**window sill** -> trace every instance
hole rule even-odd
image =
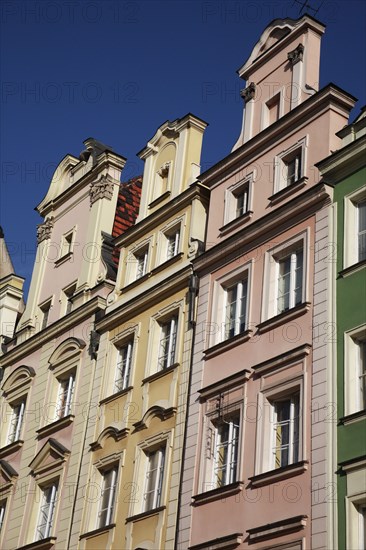
[[[148,206],[149,209],[153,209],[156,206],[162,202],[166,199],[170,197],[171,193],[170,191],[166,191],[159,197],[153,200]]]
[[[264,525],[262,526],[250,529],[246,529],[249,536],[249,544],[254,543],[261,540],[268,539],[272,539],[275,537],[281,536],[304,529],[307,524],[308,516],[304,515],[300,515]]]
[[[253,330],[246,330],[246,331],[217,344],[209,348],[203,352],[206,359],[213,357],[228,350],[249,340],[253,334]]]
[[[253,211],[249,210],[246,213],[230,221],[220,228],[219,229],[220,233],[224,235],[225,234],[235,229],[242,224],[246,223],[247,222],[251,219],[253,215]]]
[[[203,493],[198,494],[192,497],[194,506],[198,506],[213,501],[224,499],[230,496],[235,495],[239,493],[243,490],[244,484],[241,480],[228,485],[210,490]]]
[[[152,382],[158,379],[175,370],[179,365],[179,363],[174,363],[174,364],[170,366],[151,375],[150,375],[142,380],[142,384],[144,384]]]
[[[117,525],[114,523],[107,525],[80,535],[79,538],[79,540],[81,540],[85,538],[91,538],[100,534],[102,534],[109,531],[115,527]]]
[[[73,423],[75,416],[70,414],[47,425],[37,430],[36,429],[37,437],[38,439],[51,434],[64,428],[68,426]]]
[[[273,204],[275,204],[286,198],[297,191],[301,189],[306,185],[308,178],[308,177],[303,176],[298,180],[294,183],[276,192],[267,199]]]
[[[171,265],[174,264],[184,256],[184,252],[180,252],[176,254],[176,255],[169,259],[165,261],[153,269],[152,268],[151,274],[155,274],[165,269]]]
[[[160,512],[164,511],[166,508],[166,506],[160,506],[160,507],[132,516],[126,518],[125,523],[128,523],[137,521],[142,520],[149,517],[160,514]]]
[[[251,487],[255,488],[259,487],[289,478],[304,473],[308,468],[309,462],[304,460],[293,464],[256,475],[248,478],[251,483]]]
[[[362,261],[356,263],[342,270],[338,274],[340,278],[343,278],[348,276],[366,267],[366,260],[362,260]]]
[[[68,252],[68,253],[61,257],[57,260],[54,263],[54,267],[57,267],[62,264],[70,260],[73,256],[73,252]]]
[[[364,409],[340,418],[338,422],[338,425],[348,425],[366,419],[366,409]]]
[[[289,310],[279,314],[257,325],[257,329],[259,334],[260,334],[277,327],[284,323],[289,321],[302,315],[308,312],[310,308],[311,302],[305,302]]]
[[[119,398],[120,397],[127,394],[129,391],[133,389],[133,386],[129,386],[125,388],[100,400],[99,404],[102,405],[112,401]]]
[[[55,544],[57,539],[57,537],[50,537],[37,541],[36,541],[23,546],[17,547],[18,550],[48,550],[52,548]]]
[[[8,444],[0,449],[0,459],[1,459],[20,450],[21,447],[23,446],[24,442],[23,440],[17,440],[12,443]]]
[[[127,285],[121,288],[121,293],[123,293],[127,292],[131,289],[137,286],[148,279],[151,275],[151,272],[149,272],[147,273],[141,277],[138,278],[131,282]]]

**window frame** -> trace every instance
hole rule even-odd
[[[133,381],[138,348],[139,334],[140,336],[141,325],[139,324],[132,323],[110,340],[110,353],[108,353],[105,373],[103,394],[106,399],[125,391],[133,387]],[[129,344],[130,342],[132,346],[131,361],[127,386],[120,390],[116,390],[115,384],[118,372],[117,371],[119,355],[119,350]]]
[[[74,250],[76,231],[76,226],[74,226],[74,227],[63,234],[61,238],[60,251],[59,257],[58,260],[61,260],[70,256],[73,254]]]
[[[54,297],[52,296],[45,300],[38,306],[41,315],[40,330],[45,330],[49,325],[49,317],[51,310],[53,306],[53,301]]]
[[[262,105],[261,124],[261,130],[263,130],[272,124],[273,124],[283,116],[284,112],[284,107],[285,87],[278,89],[269,97],[264,101]],[[272,106],[278,104],[278,116],[275,121],[270,121],[270,110]]]
[[[252,273],[254,260],[252,259],[242,266],[220,276],[213,282],[213,296],[212,300],[211,325],[212,330],[208,331],[208,348],[230,339],[226,337],[226,321],[227,291],[239,283],[246,281],[247,285],[245,313],[245,324],[244,331],[239,331],[233,336],[246,333],[250,326],[251,311],[252,299],[251,301],[252,285]]]
[[[108,528],[113,522],[114,517],[116,508],[118,487],[118,475],[119,465],[115,464],[107,467],[103,470],[99,472],[102,479],[100,501],[98,508],[97,519],[97,529]],[[107,504],[107,508],[102,509],[103,501],[103,496],[107,489],[105,488],[106,482],[106,476],[110,473],[112,473],[112,479],[110,487],[108,488],[109,492]],[[101,522],[102,514],[106,509],[106,516],[105,521]]]
[[[9,445],[15,443],[21,439],[21,434],[23,430],[24,426],[24,421],[26,405],[26,397],[23,397],[21,400],[15,403],[10,403],[10,407],[12,408],[12,416],[9,423],[7,437],[7,444]],[[14,433],[11,433],[14,419],[14,410],[18,407],[20,407],[19,413],[16,417],[16,421]]]
[[[59,489],[59,482],[55,480],[51,483],[44,486],[39,486],[41,493],[41,501],[39,505],[38,515],[36,524],[35,537],[35,541],[41,541],[51,536],[54,525],[55,516],[56,514],[57,500]],[[47,515],[46,526],[46,530],[43,536],[39,536],[41,516],[42,516],[42,508],[46,505],[44,504],[46,497],[47,499],[45,492],[51,490],[49,509]]]
[[[177,339],[178,333],[178,315],[172,315],[170,318],[163,321],[158,321],[160,327],[159,344],[159,348],[157,361],[158,365],[158,371],[163,371],[175,364],[176,360]],[[166,351],[165,345],[166,341],[168,341]],[[163,335],[166,328],[167,330],[167,334]],[[163,359],[163,366],[161,363]]]
[[[362,325],[344,333],[344,412],[345,416],[360,412],[366,409],[366,325]],[[364,390],[360,388],[361,377],[363,378]],[[362,355],[362,348],[365,355]],[[357,369],[354,368],[356,363]]]
[[[72,410],[75,391],[76,373],[76,368],[57,378],[58,383],[57,396],[57,401],[55,413],[55,421],[60,420],[70,415]],[[64,389],[63,387],[66,382],[66,386]]]
[[[226,189],[225,194],[224,222],[224,226],[235,220],[239,220],[246,217],[247,215],[252,214],[253,192],[253,184],[255,177],[255,172],[253,171],[238,182],[231,185]],[[237,214],[237,202],[238,198],[245,189],[247,193],[246,210],[240,215]]]
[[[365,260],[360,259],[359,252],[359,220],[358,205],[364,203],[366,200],[366,191],[362,188],[355,191],[349,194],[344,197],[344,225],[343,234],[344,238],[343,255],[343,270]]]
[[[145,451],[146,459],[146,476],[142,498],[143,502],[143,512],[153,511],[161,505],[161,497],[164,480],[164,476],[166,460],[165,461],[166,449],[165,445],[153,450]],[[153,479],[150,475],[153,470],[152,465],[152,457],[157,456],[157,465],[155,469],[157,473],[155,481],[154,480],[150,486],[150,480]],[[152,495],[152,505],[147,505],[147,501],[146,494]]]
[[[308,288],[309,280],[308,272],[309,268],[309,258],[308,249],[310,240],[309,227],[306,230],[299,234],[292,237],[280,244],[275,243],[265,252],[263,285],[261,315],[261,321],[263,322],[282,314],[278,312],[278,283],[279,267],[280,261],[287,258],[292,254],[302,248],[302,273],[301,296],[301,302],[293,305],[281,313],[290,313],[296,307],[307,302],[309,292]]]
[[[296,184],[302,181],[305,176],[306,178],[307,155],[308,141],[309,141],[308,136],[305,136],[290,147],[276,155],[274,163],[274,194],[286,189],[296,188]],[[288,183],[288,166],[296,157],[300,157],[299,166],[297,177],[293,182]]]
[[[130,339],[117,347],[117,360],[115,372],[114,385],[114,393],[117,393],[126,389],[130,386],[130,382],[131,376],[132,366],[134,351],[134,339]],[[121,352],[126,349],[127,347],[126,358],[121,358]],[[121,388],[118,382],[122,379],[122,383]],[[118,368],[122,363],[122,369]]]

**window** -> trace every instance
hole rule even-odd
[[[306,282],[307,280],[307,268],[308,256],[307,251],[308,229],[304,233],[267,251],[265,255],[265,261],[262,306],[262,321],[268,320],[276,316],[286,312],[302,304],[306,304],[308,291]]]
[[[169,367],[174,364],[175,360],[175,356],[177,333],[177,322],[178,320],[176,316],[174,316],[168,321],[160,324],[161,331],[160,335],[158,365],[159,370],[163,370]]]
[[[359,541],[360,545],[359,547],[363,549],[366,549],[366,503],[365,503],[358,506],[357,505],[358,521]]]
[[[366,409],[366,327],[360,327],[345,334],[345,362],[344,366],[345,370],[345,416]]]
[[[56,412],[56,418],[59,419],[63,418],[69,415],[71,410],[72,400],[74,391],[75,379],[75,375],[74,373],[65,378],[59,380],[59,384],[57,401]]]
[[[147,270],[148,252],[148,248],[146,248],[146,249],[135,254],[136,262],[136,279],[138,279],[142,277],[146,274]]]
[[[225,313],[225,338],[227,339],[245,331],[246,325],[247,301],[248,283],[247,278],[227,288],[225,292],[226,296]]]
[[[2,526],[3,528],[4,523],[6,508],[6,502],[5,500],[0,503],[0,533],[2,530]]]
[[[43,330],[48,326],[50,309],[51,309],[52,302],[53,301],[49,300],[48,301],[41,305],[40,308],[42,316],[41,319],[41,330]]]
[[[214,435],[215,439],[214,448],[214,470],[213,481],[215,487],[220,487],[235,482],[237,478],[238,450],[239,444],[239,437],[240,421],[239,414],[231,418],[224,419],[215,423],[215,430]]]
[[[60,259],[71,254],[73,252],[74,238],[74,229],[67,233],[62,236],[61,244]]]
[[[129,386],[131,366],[132,362],[133,345],[133,341],[130,341],[118,349],[117,365],[115,381],[115,392],[117,392],[125,389]]]
[[[143,507],[144,511],[152,510],[160,506],[164,474],[165,452],[165,448],[159,448],[161,449],[146,453],[147,457],[147,463],[145,487],[143,495]]]
[[[279,468],[298,462],[299,458],[299,393],[277,401],[272,402],[273,423],[272,450],[272,469]]]
[[[346,538],[347,540],[346,547],[348,549],[366,550],[366,469],[360,468],[347,470],[347,484],[346,511]]]
[[[280,118],[281,114],[281,92],[278,92],[265,103],[263,108],[262,117],[262,130],[275,122]]]
[[[8,444],[14,443],[20,439],[21,430],[24,416],[25,404],[25,400],[23,400],[18,404],[12,406],[12,412],[8,436]]]
[[[166,257],[168,260],[172,258],[177,255],[179,251],[180,235],[180,228],[177,228],[173,230],[173,231],[166,235],[167,239],[167,248]]]
[[[76,283],[73,283],[67,287],[63,290],[64,308],[64,314],[66,315],[70,313],[72,311],[73,305],[72,299],[74,295],[76,288]]]
[[[57,496],[57,490],[58,488],[57,483],[54,483],[49,486],[42,489],[41,505],[40,506],[39,514],[36,531],[36,540],[41,540],[49,537],[51,534],[54,518]]]
[[[358,262],[366,260],[366,200],[365,200],[357,204],[358,232],[357,240],[358,244]]]
[[[279,314],[294,307],[302,302],[303,268],[303,249],[298,249],[287,256],[278,260],[277,265],[278,272],[277,285],[277,313]]]
[[[291,148],[279,154],[275,159],[275,186],[274,193],[291,186],[298,182],[303,178],[304,174],[305,159],[306,143],[307,139],[305,138],[298,142]]]
[[[98,528],[104,527],[110,525],[112,521],[115,504],[116,495],[117,479],[117,466],[113,468],[104,472],[103,474],[101,495],[100,502],[100,508],[98,514]]]
[[[226,190],[225,199],[225,212],[224,225],[234,220],[251,213],[252,187],[254,176],[251,172],[244,180],[232,185]]]

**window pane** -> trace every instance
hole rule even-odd
[[[112,519],[115,501],[116,486],[117,480],[117,468],[113,468],[112,470],[106,472],[103,477],[103,482],[101,494],[101,505],[99,513],[99,528],[110,524]]]
[[[133,345],[131,341],[119,350],[118,357],[116,376],[115,385],[115,391],[120,391],[127,388],[129,384],[132,354],[132,349]]]
[[[301,250],[296,253],[295,281],[295,290],[294,288],[295,295],[295,301],[294,305],[298,305],[298,304],[302,303],[302,295],[303,273],[303,251]]]
[[[176,341],[177,327],[177,317],[174,317],[168,322],[161,325],[161,333],[159,347],[159,352],[158,363],[159,369],[164,369],[174,364],[175,356]]]
[[[50,536],[54,514],[55,507],[57,495],[57,486],[58,485],[54,484],[49,487],[43,490],[42,501],[39,516],[37,528],[37,540],[41,540]]]
[[[148,464],[146,476],[146,489],[144,495],[144,511],[154,509],[160,505],[162,486],[164,469],[165,449],[161,449],[148,454]]]
[[[215,459],[214,474],[214,482],[216,487],[220,487],[232,483],[236,480],[238,453],[239,427],[239,416],[236,416],[230,420],[223,420],[218,423],[216,427]]]
[[[357,205],[358,215],[358,261],[362,261],[366,259],[366,200]]]

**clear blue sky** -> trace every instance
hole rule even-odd
[[[91,136],[110,145],[128,159],[123,180],[142,172],[142,164],[136,155],[165,120],[178,118],[190,111],[210,123],[204,138],[202,165],[204,169],[226,155],[237,139],[241,127],[242,102],[238,92],[244,85],[235,72],[247,58],[263,30],[272,19],[280,17],[298,18],[300,5],[292,0],[173,0],[169,1],[143,0],[1,0],[1,9],[1,221],[17,272],[27,278],[28,289],[36,250],[36,224],[43,221],[33,209],[45,195],[54,169],[67,152],[78,155],[83,148],[82,141]],[[332,82],[359,98],[352,119],[366,102],[365,68],[366,64],[366,2],[362,0],[324,0],[316,17],[328,27],[323,38],[320,87]],[[312,7],[319,7],[323,0],[309,0]]]

